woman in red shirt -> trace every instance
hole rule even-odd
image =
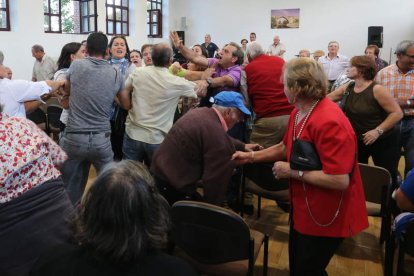
[[[285,65],[284,77],[285,93],[290,103],[296,107],[291,114],[287,131],[282,142],[267,149],[255,152],[236,152],[232,157],[242,163],[276,161],[273,168],[275,178],[290,178],[290,193],[292,209],[292,220],[289,241],[289,259],[291,275],[327,275],[325,269],[334,253],[344,238],[357,234],[368,226],[364,194],[357,161],[357,143],[355,134],[349,122],[337,105],[325,97],[327,86],[327,80],[322,67],[315,61],[308,59],[295,59]],[[321,163],[321,169],[305,170],[291,169],[291,162],[292,144],[297,139],[313,143]]]

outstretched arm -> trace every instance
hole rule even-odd
[[[201,66],[208,66],[208,59],[202,56],[199,56],[194,52],[190,49],[183,45],[182,41],[178,35],[177,32],[173,31],[171,32],[170,33],[170,38],[173,44],[181,53],[187,60],[189,60],[194,63]]]

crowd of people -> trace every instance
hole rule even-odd
[[[368,225],[364,194],[357,162],[366,163],[371,156],[374,164],[385,168],[391,173],[398,207],[412,212],[414,181],[409,171],[414,168],[414,41],[402,40],[396,47],[396,63],[389,65],[379,57],[377,45],[368,45],[362,53],[350,59],[339,53],[339,42],[329,41],[327,52],[302,49],[295,58],[287,62],[282,58],[287,49],[276,35],[268,48],[256,42],[256,33],[250,33],[250,41],[242,39],[241,44],[230,42],[220,47],[213,43],[210,34],[206,34],[204,43],[187,47],[175,31],[170,33],[171,43],[145,44],[138,50],[131,50],[125,37],[115,35],[110,41],[104,33],[91,33],[85,41],[69,43],[63,46],[57,63],[47,54],[41,45],[33,45],[32,52],[35,62],[31,81],[11,79],[10,73],[3,64],[3,52],[0,57],[0,240],[5,250],[1,251],[0,274],[9,275],[71,275],[73,271],[86,275],[115,275],[120,271],[126,275],[197,275],[189,265],[164,253],[170,225],[168,207],[178,200],[198,200],[222,206],[231,201],[239,191],[239,167],[247,163],[274,162],[273,177],[289,179],[290,186],[291,216],[289,240],[289,263],[291,275],[326,275],[325,268],[343,239],[363,231]],[[57,98],[62,108],[60,139],[57,143],[25,117],[51,97]],[[399,189],[398,165],[402,149],[404,154],[406,179]],[[91,164],[99,175],[90,188],[86,189]],[[13,243],[28,232],[35,233],[17,245]],[[185,58],[186,62],[174,62],[176,52]]]

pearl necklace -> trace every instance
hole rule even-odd
[[[312,105],[310,109],[306,115],[303,123],[301,126],[301,127],[297,136],[296,135],[296,128],[298,124],[299,114],[302,112],[298,111],[295,118],[293,133],[293,136],[294,140],[299,139],[306,123],[309,117],[313,110],[316,106],[318,104],[319,100],[316,100]]]

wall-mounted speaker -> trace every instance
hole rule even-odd
[[[181,17],[181,28],[182,30],[186,30],[187,28],[187,18],[185,17]]]
[[[383,46],[383,26],[371,26],[369,27],[368,28],[368,45],[372,44],[376,45],[380,48],[384,47]]]

